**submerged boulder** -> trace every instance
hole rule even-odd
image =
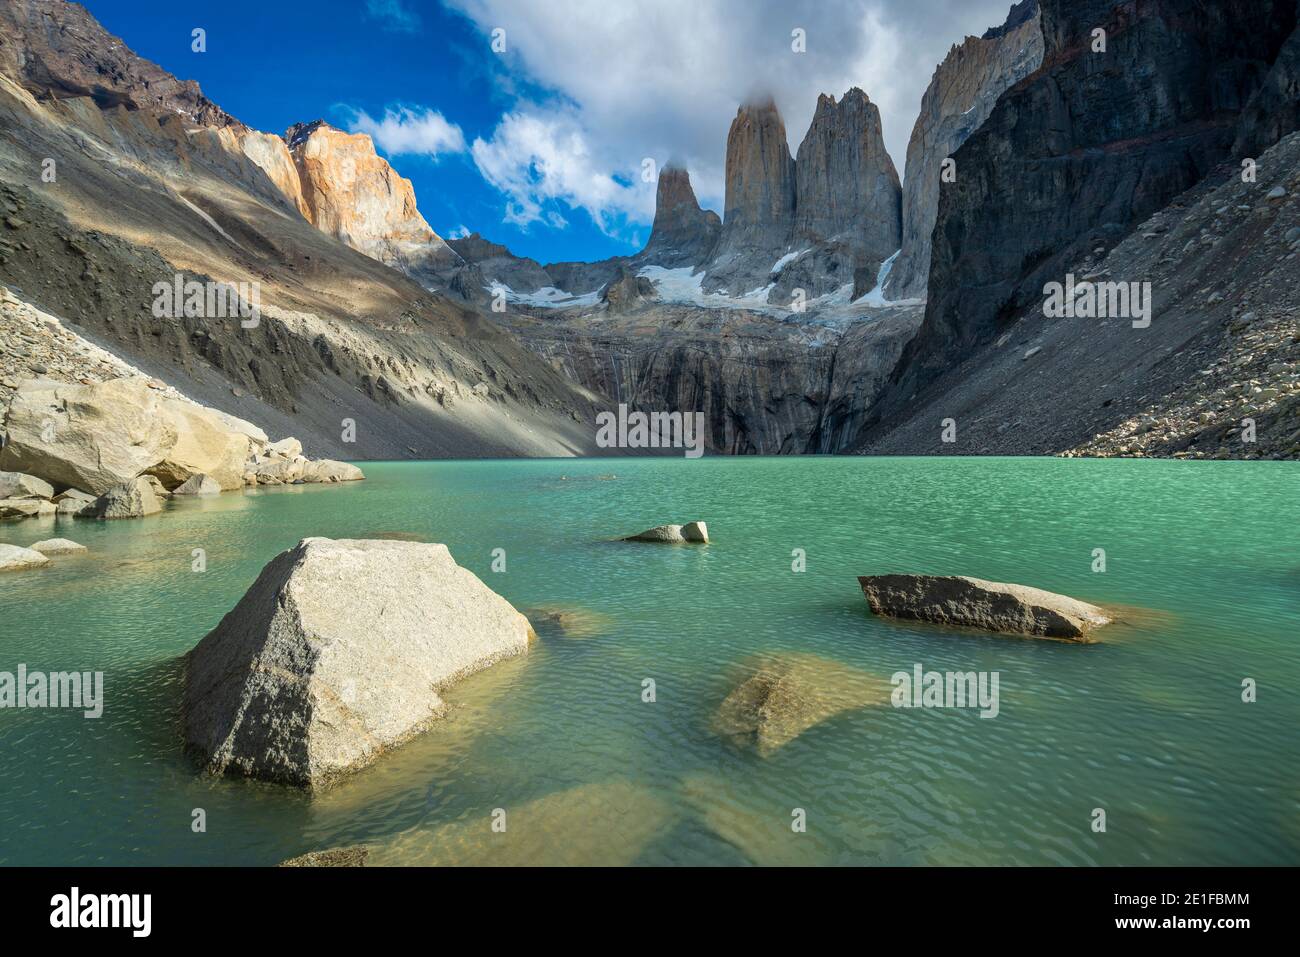
[[[699,520],[682,525],[669,525],[657,526],[625,538],[624,541],[677,543],[690,542],[708,543],[707,525]]]
[[[839,713],[890,703],[890,684],[882,678],[837,662],[806,653],[785,653],[755,658],[745,667],[749,677],[738,683],[722,702],[714,719],[714,731],[741,744],[752,744],[761,755],[768,756],[817,724]]]
[[[1026,586],[994,582],[963,576],[935,576],[895,574],[859,577],[859,582],[873,612],[878,615],[977,628],[993,632],[1085,642],[1091,641],[1090,632],[1111,622],[1109,615],[1101,608],[1069,597]]]
[[[49,563],[49,559],[38,551],[8,544],[0,543],[0,572],[22,570],[44,566]]]
[[[527,619],[468,570],[458,566],[444,545],[411,542],[309,538],[274,558],[234,609],[189,653],[182,712],[186,744],[212,773],[242,775],[312,788],[325,787],[423,730],[446,711],[439,689],[501,660],[527,652],[532,630]]]
[[[353,845],[310,852],[281,862],[278,867],[360,867],[365,865],[370,850],[367,845]]]

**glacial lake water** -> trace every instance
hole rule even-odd
[[[1286,463],[1017,459],[733,458],[674,459],[365,463],[365,483],[255,490],[169,504],[164,514],[139,521],[33,520],[0,524],[0,541],[23,544],[58,534],[90,546],[86,557],[58,557],[45,569],[0,575],[0,670],[103,670],[107,704],[99,720],[59,710],[0,710],[0,864],[271,864],[311,850],[368,843],[378,863],[1297,865],[1300,848],[1300,470]],[[525,612],[543,605],[582,610],[577,636],[543,628],[529,655],[486,670],[446,694],[456,711],[437,727],[334,789],[315,797],[269,785],[201,777],[181,750],[177,719],[181,656],[218,623],[274,555],[305,537],[411,537],[446,543],[458,561]],[[871,706],[835,714],[769,754],[717,733],[713,717],[754,656],[788,654],[881,676],[924,670],[999,672],[999,713]],[[855,577],[890,571],[965,574],[1038,586],[1126,610],[1091,646],[978,635],[872,617]],[[657,523],[706,519],[715,542],[705,546],[638,545],[609,540]],[[1242,702],[1244,678],[1257,681],[1258,701]],[[206,550],[207,571],[192,572],[194,548]],[[506,572],[492,572],[493,549],[505,549]],[[1106,572],[1093,572],[1095,548],[1106,549]],[[1096,808],[1106,811],[1106,832],[1093,831]],[[806,554],[806,571],[793,572],[794,549]],[[205,811],[206,831],[192,829],[195,808]],[[654,702],[643,701],[644,679],[654,679]]]

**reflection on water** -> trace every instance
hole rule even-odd
[[[1057,460],[705,459],[368,464],[365,483],[263,489],[169,502],[164,514],[137,521],[31,520],[0,525],[0,541],[24,545],[56,534],[88,545],[90,553],[0,578],[0,669],[104,670],[106,709],[98,721],[59,711],[0,709],[0,864],[271,864],[311,850],[367,844],[371,863],[904,864],[1300,864],[1299,700],[1287,690],[1300,685],[1297,475],[1292,464]],[[315,797],[265,784],[200,777],[181,751],[177,722],[181,656],[220,620],[276,553],[311,535],[444,541],[458,561],[532,617],[538,636],[527,656],[503,662],[447,691],[449,718],[334,789]],[[871,617],[856,576],[893,571],[965,574],[1056,590],[1124,612],[1091,646],[988,637]],[[888,676],[919,664],[927,670],[1000,672],[1000,713],[987,721],[974,710],[890,708]],[[714,542],[706,548],[649,548],[612,539],[685,516],[707,520]],[[1094,807],[1107,809],[1109,833],[1090,831]],[[1259,702],[1241,702],[1242,679],[1258,681]],[[1096,547],[1107,549],[1107,573],[1090,571]],[[207,833],[191,831],[192,810],[207,811]],[[493,571],[493,550],[505,549],[507,571]]]

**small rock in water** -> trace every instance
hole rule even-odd
[[[666,525],[654,527],[623,539],[625,541],[679,543],[690,542],[708,543],[707,528],[704,522],[697,521],[682,525]]]
[[[70,540],[62,538],[57,538],[40,541],[32,544],[31,549],[45,555],[70,554],[84,552],[88,550],[85,546]]]
[[[1271,201],[1277,201],[1283,199],[1288,195],[1286,189],[1280,185],[1275,187],[1267,194],[1266,198]]]

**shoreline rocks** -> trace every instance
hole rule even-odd
[[[859,582],[873,613],[880,616],[975,628],[990,632],[1089,643],[1092,631],[1108,624],[1113,620],[1102,608],[1062,595],[1022,585],[993,582],[965,576],[941,576],[893,574],[859,577]]]
[[[132,377],[79,385],[29,379],[18,385],[0,419],[0,433],[5,436],[0,458],[0,519],[58,515],[110,518],[142,517],[160,511],[159,501],[178,495],[210,495],[247,486],[355,481],[366,477],[359,467],[330,459],[313,460],[303,455],[301,442],[291,436],[271,443],[264,432],[251,423],[189,401],[151,381]],[[143,482],[152,496],[139,491]]]
[[[680,543],[709,543],[707,525],[701,521],[694,521],[681,525],[664,525],[651,528],[631,536],[625,537],[622,541],[641,542]]]
[[[273,559],[231,612],[188,655],[182,713],[186,745],[210,773],[240,775],[314,789],[325,788],[424,730],[447,711],[438,690],[499,661],[527,652],[533,631],[527,619],[454,559],[444,545],[393,541],[308,538]]]

